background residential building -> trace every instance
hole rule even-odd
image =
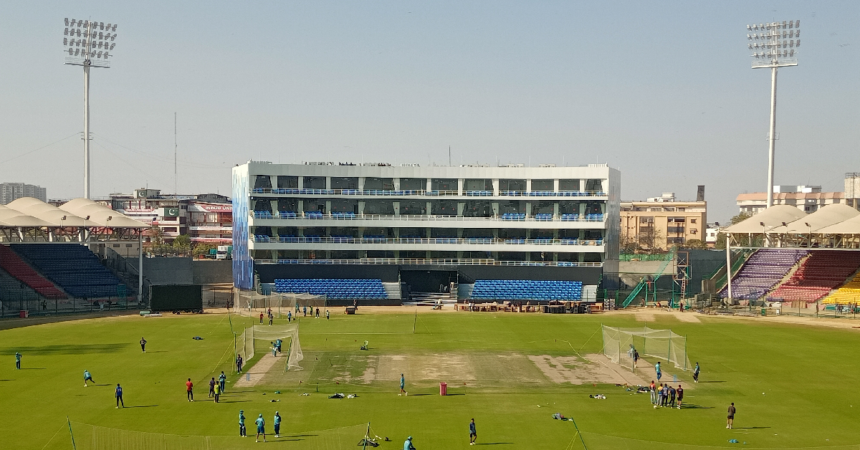
[[[43,202],[47,202],[46,189],[39,186],[22,183],[0,183],[0,204],[5,205],[17,199],[25,197],[30,197],[35,198]]]
[[[650,198],[643,201],[622,201],[620,214],[621,226],[621,243],[623,251],[630,252],[640,250],[648,251],[666,250],[675,245],[684,245],[691,240],[706,241],[705,230],[707,226],[707,203],[704,199],[704,186],[700,186],[696,201],[678,201],[673,193],[665,193],[660,197]]]

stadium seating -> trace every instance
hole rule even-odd
[[[28,261],[46,277],[74,297],[81,298],[88,298],[117,297],[121,282],[111,271],[103,266],[96,255],[85,246],[73,244],[59,244],[55,245],[37,244],[12,244],[11,249]]]
[[[860,272],[853,279],[841,287],[823,300],[823,303],[828,304],[856,304],[860,303]]]
[[[40,299],[43,297],[24,283],[10,275],[4,271],[0,269],[0,297],[3,301],[32,300]]]
[[[526,216],[525,213],[503,213],[501,216],[501,220],[510,221],[524,221]]]
[[[470,298],[474,300],[530,300],[539,301],[562,300],[580,300],[582,296],[582,281],[546,281],[524,280],[476,280],[474,284]]]
[[[808,253],[804,250],[772,249],[761,249],[752,255],[731,282],[732,296],[736,299],[757,299],[762,297],[776,284],[782,279],[797,262]],[[721,298],[726,298],[729,292],[724,288],[720,293]]]
[[[308,293],[314,295],[326,296],[326,298],[340,300],[388,299],[388,295],[380,279],[275,279],[275,292],[284,293]]]
[[[31,267],[6,245],[0,245],[0,267],[19,282],[19,288],[21,283],[28,286],[41,295],[50,299],[64,299],[68,296],[60,290],[52,283],[41,275]]]
[[[579,214],[562,214],[561,216],[561,220],[564,221],[578,221],[579,219]]]
[[[784,283],[778,287],[768,296],[768,300],[775,301],[799,301],[814,302],[829,294],[831,290],[843,284],[845,280],[855,273],[860,265],[860,253],[822,250],[811,252],[809,257],[804,261],[795,273]]]
[[[552,221],[553,217],[553,213],[540,213],[535,215],[534,217],[536,221]]]

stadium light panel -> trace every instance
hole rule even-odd
[[[89,119],[89,77],[91,68],[110,68],[108,48],[113,49],[115,44],[109,45],[107,39],[114,41],[117,35],[110,32],[116,30],[117,25],[108,23],[84,20],[71,19],[65,18],[63,23],[67,26],[64,30],[64,36],[63,43],[64,47],[63,52],[68,53],[64,64],[82,66],[84,73],[85,96],[84,103],[85,110],[84,117],[84,151],[85,157],[84,198],[90,198],[90,157],[89,146],[90,142]]]
[[[773,205],[773,194],[770,188],[773,184],[773,179],[776,127],[776,89],[777,71],[779,67],[797,66],[797,49],[800,45],[799,30],[800,22],[796,21],[785,21],[748,25],[746,30],[762,31],[758,33],[747,34],[748,40],[755,41],[748,44],[748,48],[752,50],[752,68],[770,68],[772,72],[770,129],[768,135],[769,147],[767,203],[768,208]]]

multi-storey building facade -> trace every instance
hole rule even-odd
[[[676,245],[683,245],[692,240],[699,240],[706,241],[707,237],[705,231],[707,227],[707,201],[677,201],[673,193],[667,193],[661,197],[651,198],[646,201],[640,201],[622,202],[620,207],[621,233],[621,245],[629,250],[636,248],[646,250],[665,250]]]
[[[43,202],[47,202],[46,189],[43,187],[22,183],[0,183],[0,204],[5,205],[17,199],[27,197],[35,198]]]
[[[773,205],[783,205],[794,206],[808,214],[816,212],[821,208],[833,204],[845,204],[857,209],[860,198],[860,176],[856,173],[847,173],[845,179],[845,188],[843,192],[823,192],[821,186],[791,185],[773,186]],[[740,212],[754,215],[766,209],[766,192],[761,192],[738,194],[736,201]]]
[[[150,225],[159,227],[166,243],[171,243],[178,235],[188,235],[194,243],[209,243],[215,245],[226,245],[232,241],[232,205],[227,197],[214,194],[188,195],[162,195],[160,190],[143,188],[134,190],[132,194],[111,194],[111,207],[135,219]]]
[[[394,166],[386,164],[341,165],[328,163],[278,164],[253,161],[233,168],[233,253],[235,286],[244,289],[254,288],[254,274],[262,283],[292,273],[320,273],[324,266],[337,266],[339,273],[370,270],[369,266],[386,266],[398,273],[421,271],[427,279],[448,281],[459,277],[564,279],[580,277],[596,285],[604,266],[617,266],[618,253],[620,172],[603,164],[575,167],[499,167],[477,166],[444,167]],[[416,285],[423,283],[412,274],[397,277],[413,279]],[[430,272],[446,272],[449,278],[440,277]]]

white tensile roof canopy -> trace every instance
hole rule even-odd
[[[4,206],[0,206],[0,226],[7,227],[100,227],[141,229],[150,227],[144,223],[130,218],[116,211],[87,199],[82,198],[73,200],[58,208],[34,198],[27,197],[16,200]]]
[[[833,204],[823,207],[814,213],[808,214],[793,206],[785,205],[773,206],[737,224],[727,227],[724,231],[728,234],[749,234],[758,235],[762,234],[785,235],[860,235],[860,211],[843,204]]]
[[[761,233],[771,230],[776,227],[781,227],[783,223],[790,223],[807,216],[804,212],[795,207],[786,205],[778,205],[766,209],[750,218],[729,227],[725,230],[726,233],[751,234]]]

